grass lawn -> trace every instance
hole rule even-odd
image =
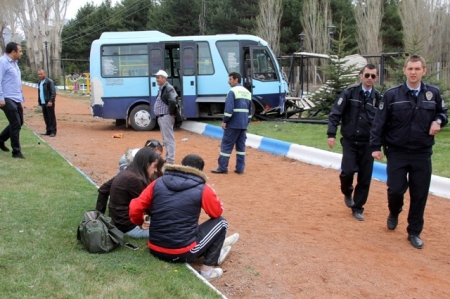
[[[334,148],[330,149],[327,144],[326,125],[317,124],[291,123],[279,121],[259,121],[253,122],[249,125],[248,132],[254,134],[298,144],[312,147],[338,153],[342,153],[342,147],[338,141]],[[450,177],[450,126],[445,126],[436,137],[436,143],[433,148],[433,153],[432,157],[433,163],[433,174],[445,177]],[[220,126],[222,121],[216,120],[200,120],[213,125]]]
[[[95,207],[97,189],[46,144],[24,126],[21,132],[21,139],[25,160],[11,158],[11,153],[0,152],[0,176],[2,183],[0,198],[0,212],[2,216],[0,222],[0,298],[193,298],[221,298],[182,264],[171,264],[154,259],[148,252],[145,240],[127,240],[141,248],[137,252],[121,247],[110,253],[104,254],[89,254],[76,239],[76,229],[84,212]],[[0,127],[6,126],[4,115],[0,113]]]

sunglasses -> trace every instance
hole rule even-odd
[[[367,80],[370,76],[373,80],[374,79],[378,76],[375,74],[371,74],[368,73],[364,74],[364,76]]]
[[[146,143],[148,144],[144,145],[147,147],[153,146],[156,147],[160,146],[163,147],[164,145],[164,143],[159,141],[153,140]]]

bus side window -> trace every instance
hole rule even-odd
[[[161,50],[157,49],[152,49],[150,52],[151,70],[151,74],[155,74],[161,69],[162,69],[161,61],[162,59],[161,54],[162,56]]]
[[[210,75],[214,74],[214,68],[210,51],[209,43],[205,42],[198,42],[197,45],[197,71],[198,75]]]

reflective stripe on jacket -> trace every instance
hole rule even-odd
[[[224,113],[223,122],[227,124],[227,128],[242,129],[247,129],[248,123],[250,122],[252,113],[252,97],[250,92],[244,87],[239,84],[233,87],[232,87],[227,96],[225,104],[225,109]]]

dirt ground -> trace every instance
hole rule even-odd
[[[186,154],[197,153],[204,158],[209,182],[215,189],[225,206],[224,217],[229,221],[230,227],[229,233],[239,232],[241,237],[223,266],[225,272],[222,278],[212,283],[229,298],[450,298],[450,200],[429,195],[425,216],[425,226],[421,236],[425,243],[423,250],[414,249],[406,239],[407,213],[402,212],[396,231],[387,231],[386,218],[388,214],[385,183],[373,181],[368,202],[364,213],[366,220],[360,223],[351,216],[351,210],[346,207],[339,189],[338,172],[248,148],[246,172],[241,176],[232,172],[227,175],[211,174],[210,170],[216,168],[221,141],[179,129],[176,133],[176,162],[180,162]],[[55,138],[43,137],[51,146],[100,185],[117,173],[118,160],[127,148],[141,147],[148,138],[162,139],[159,131],[137,132],[125,127],[115,128],[113,120],[93,119],[88,100],[70,100],[58,95],[56,105],[58,133]],[[37,90],[24,85],[26,125],[38,133],[46,131],[42,115],[36,111]],[[123,138],[112,138],[113,133],[123,133]],[[234,156],[230,162],[230,169],[234,170]],[[404,211],[408,211],[409,207],[407,197]],[[94,209],[96,199],[92,198],[92,205]]]

